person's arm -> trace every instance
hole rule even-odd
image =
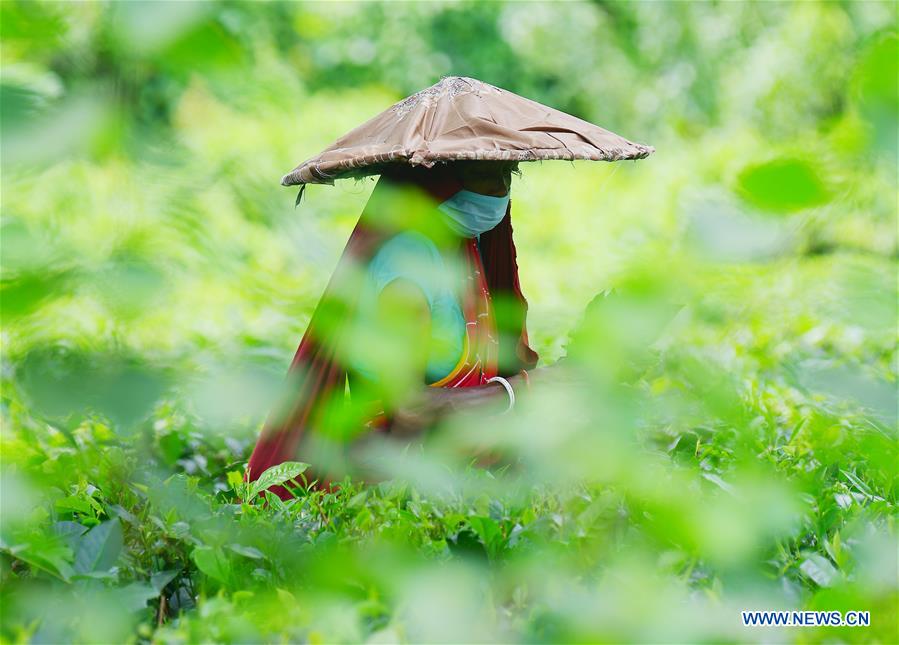
[[[397,436],[415,436],[443,415],[460,410],[483,406],[485,413],[504,411],[508,404],[508,394],[503,386],[498,383],[462,388],[435,388],[424,385],[429,346],[431,317],[428,302],[421,288],[411,280],[401,278],[391,281],[379,294],[376,318],[379,336],[391,339],[402,352],[397,363],[405,374],[397,374],[389,384],[380,383],[378,387],[382,402],[393,418],[391,432]],[[517,394],[527,386],[521,375],[507,378]],[[412,395],[397,401],[397,394],[408,394],[412,389]]]
[[[397,436],[416,436],[429,427],[442,416],[465,410],[483,410],[484,414],[498,414],[508,409],[509,397],[507,392],[501,384],[495,382],[483,385],[459,388],[442,388],[424,387],[416,400],[407,403],[395,411],[392,433]],[[546,383],[579,387],[584,383],[583,378],[569,368],[566,360],[560,360],[551,365],[539,367],[529,370],[527,379],[520,373],[504,377],[509,383],[515,393],[516,402],[526,399],[532,389],[539,389]]]

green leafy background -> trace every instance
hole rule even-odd
[[[517,641],[896,642],[897,614],[896,260],[897,256],[897,11],[895,2],[276,3],[212,2],[0,2],[2,189],[2,525],[0,531],[2,642]],[[473,76],[593,121],[658,151],[642,162],[524,164],[512,190],[522,286],[530,301],[529,333],[545,365],[568,355],[586,385],[548,386],[502,419],[443,423],[426,450],[379,447],[390,476],[376,484],[347,481],[335,493],[295,488],[295,500],[255,497],[240,475],[301,334],[374,183],[370,180],[309,188],[299,209],[279,176],[393,102],[450,74]],[[741,628],[740,609],[870,610],[869,628]],[[649,352],[633,339],[661,301],[683,305]],[[506,468],[477,469],[463,456],[484,443],[515,457]],[[268,477],[303,482],[303,464]],[[593,297],[613,287],[632,301]]]

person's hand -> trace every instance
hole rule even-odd
[[[576,387],[583,386],[586,382],[586,380],[576,367],[567,357],[563,358],[548,366],[542,366],[528,371],[532,388],[547,384],[559,386],[567,386]]]

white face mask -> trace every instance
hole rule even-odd
[[[496,227],[504,217],[510,200],[510,194],[500,197],[485,195],[462,189],[438,206],[439,210],[448,216],[448,222],[455,232],[464,237],[473,238]]]

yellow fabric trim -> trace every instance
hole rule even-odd
[[[466,331],[464,335],[463,350],[460,359],[456,365],[447,376],[433,383],[429,384],[430,387],[442,387],[454,378],[461,370],[465,366],[468,359],[469,349],[469,335],[466,323]]]

